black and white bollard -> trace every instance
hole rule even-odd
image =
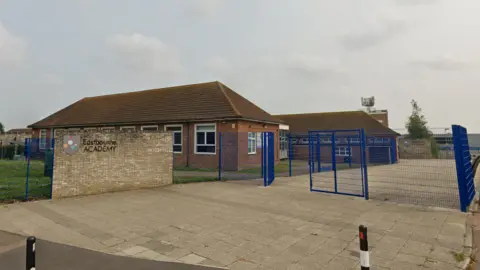
[[[370,269],[370,265],[368,247],[367,227],[363,225],[360,225],[359,228],[360,251],[360,260],[361,270],[368,270]]]
[[[36,238],[32,236],[31,236],[27,238],[26,249],[26,270],[35,270],[35,246]]]

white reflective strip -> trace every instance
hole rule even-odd
[[[33,243],[33,247],[32,250],[35,251],[35,243]]]
[[[360,251],[360,260],[361,266],[366,267],[370,267],[369,258],[369,252],[367,251]]]

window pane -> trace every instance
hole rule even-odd
[[[196,137],[197,135],[197,144],[205,144],[205,133],[203,132],[197,132]]]
[[[143,127],[142,130],[145,131],[157,131],[158,129],[158,127]]]
[[[182,144],[182,133],[180,132],[174,132],[173,137],[174,141],[173,144],[177,144],[178,145]]]
[[[202,153],[215,153],[215,146],[197,146],[197,152]]]
[[[200,126],[196,126],[196,130],[199,131],[215,131],[215,125],[205,125]]]
[[[182,127],[180,126],[176,126],[174,127],[166,127],[166,131],[181,131],[182,129]]]
[[[206,132],[206,144],[215,144],[215,132]]]
[[[173,147],[173,151],[176,152],[182,152],[182,146],[180,145],[174,145]]]

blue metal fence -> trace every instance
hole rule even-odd
[[[298,175],[309,174],[309,169],[318,172],[331,170],[331,165],[326,165],[320,166],[325,155],[321,146],[334,145],[330,150],[336,151],[338,156],[342,156],[344,160],[342,163],[347,164],[352,168],[352,164],[359,162],[353,159],[357,158],[350,153],[350,150],[360,147],[362,138],[358,135],[346,134],[337,134],[334,141],[330,138],[317,134],[289,134],[288,139],[288,176],[292,176]],[[365,148],[367,152],[365,161],[369,164],[373,164],[377,165],[384,164],[393,164],[398,162],[397,157],[397,145],[396,138],[390,135],[377,135],[366,137]],[[310,142],[315,149],[310,149],[309,144]],[[310,152],[315,153],[310,157]],[[287,176],[284,174],[281,176]]]
[[[467,131],[464,127],[457,125],[452,125],[454,151],[457,174],[458,185],[460,201],[460,207],[461,211],[466,212],[469,206],[474,198],[476,193],[474,180],[473,169],[471,161],[470,149],[468,141]]]
[[[174,163],[173,167],[174,183],[201,182],[207,181],[244,180],[263,179],[267,177],[270,185],[273,180],[275,161],[275,151],[276,145],[274,132],[218,132],[216,138],[212,137],[209,139],[212,146],[212,152],[207,154],[201,153],[196,153],[193,149],[184,148],[182,153],[174,154]],[[195,142],[195,138],[187,138],[185,140]]]
[[[309,131],[308,138],[308,158],[310,181],[310,191],[318,192],[331,193],[368,198],[368,176],[366,172],[366,142],[363,130],[335,130]]]
[[[16,154],[13,158],[0,160],[0,201],[24,201],[40,199],[46,199],[51,198],[53,178],[54,146],[54,139],[26,139],[23,144],[19,144],[15,146],[18,149],[22,149],[22,151],[18,150]]]

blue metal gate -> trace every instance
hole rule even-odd
[[[368,198],[368,184],[366,160],[366,141],[363,129],[356,130],[331,130],[309,131],[308,138],[309,151],[310,191],[319,192],[330,193]]]
[[[262,135],[262,139],[263,143],[262,148],[262,172],[264,180],[264,187],[268,186],[272,184],[275,178],[275,137],[273,132],[264,132]]]
[[[466,212],[468,207],[471,203],[475,196],[475,185],[474,180],[473,167],[471,161],[470,149],[468,141],[467,131],[464,127],[457,125],[452,125],[454,151],[456,167],[460,200],[460,205],[461,211]]]

